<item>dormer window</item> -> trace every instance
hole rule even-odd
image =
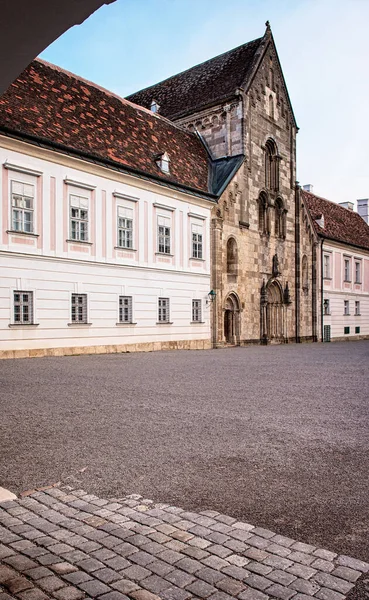
[[[158,113],[160,108],[160,105],[153,99],[151,103],[150,108],[153,113]]]
[[[170,171],[170,160],[168,154],[165,152],[157,156],[156,162],[162,172],[167,173],[171,172]]]

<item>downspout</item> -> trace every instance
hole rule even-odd
[[[301,343],[300,330],[300,287],[301,283],[300,278],[300,188],[297,181],[295,187],[295,335],[296,343]]]
[[[320,262],[321,278],[320,276],[321,284],[321,340],[323,343],[324,339],[324,321],[323,302],[324,298],[323,287],[323,245],[324,241],[322,238],[321,243],[321,253]]]

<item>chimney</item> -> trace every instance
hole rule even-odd
[[[351,211],[353,211],[354,208],[354,204],[351,202],[343,202],[338,204],[340,205],[340,206]]]
[[[308,192],[313,193],[313,185],[311,184],[305,184],[307,185],[303,185],[303,190],[307,191]]]
[[[362,217],[367,224],[369,224],[369,208],[368,210],[369,199],[358,199],[357,202],[357,210],[358,214]]]

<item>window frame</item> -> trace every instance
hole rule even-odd
[[[191,223],[191,259],[204,260],[204,238],[203,229],[202,225],[195,223]]]
[[[350,316],[350,301],[348,300],[344,300],[344,311],[343,315],[346,316]]]
[[[362,283],[361,278],[361,260],[355,260],[355,284],[360,284]]]
[[[355,316],[361,316],[360,307],[360,300],[355,300]]]
[[[117,248],[119,249],[134,250],[134,233],[135,215],[135,211],[134,207],[130,207],[118,204],[117,207]],[[120,210],[125,211],[131,211],[131,216],[125,215],[120,215],[119,212]],[[120,225],[120,221],[121,219],[126,222],[125,225]],[[121,243],[121,236],[126,239]],[[127,226],[127,223],[131,223],[131,227]]]
[[[18,326],[26,325],[35,325],[34,314],[34,291],[18,290],[13,290],[13,294],[12,317],[13,315],[12,324]],[[19,298],[19,300],[16,300],[16,295],[22,296],[23,295],[29,295],[29,299]],[[24,309],[27,308],[29,317],[28,319],[24,319]],[[19,306],[19,319],[16,318],[16,307]]]
[[[350,265],[351,261],[350,258],[344,258],[344,282],[351,282],[351,270]]]
[[[331,279],[331,254],[329,254],[325,253],[324,255],[323,253],[323,279]]]
[[[158,315],[157,323],[160,324],[169,324],[170,322],[170,301],[169,297],[158,297],[158,301],[157,308],[158,306],[158,311],[157,315]]]
[[[76,325],[84,325],[88,324],[88,300],[87,293],[71,293],[71,314],[70,312],[71,319],[71,324]],[[81,307],[82,311],[82,318],[73,318],[77,316],[76,308],[79,309],[79,303],[77,304],[73,301],[78,298],[82,299]]]
[[[118,324],[133,324],[133,297],[125,295],[120,295],[118,301]],[[122,318],[126,310],[127,310],[127,318]],[[127,301],[127,306],[123,306],[125,301]]]
[[[23,180],[12,178],[10,181],[10,227],[12,232],[28,235],[35,235],[35,225],[36,221],[35,217],[36,213],[35,206],[36,208],[36,185]],[[14,196],[20,197],[21,203],[30,199],[32,207],[22,206],[16,206],[14,202]],[[25,229],[25,220],[24,215],[30,213],[30,229],[29,231]],[[14,224],[20,220],[15,220],[14,215],[15,212],[20,213],[21,217],[20,222],[22,227],[18,228]],[[23,187],[23,193],[13,192],[13,184],[19,185]],[[26,195],[24,191],[26,185],[33,188],[33,196]]]
[[[70,192],[69,195],[69,240],[74,242],[83,243],[89,243],[90,237],[90,198],[87,196],[83,196]],[[81,237],[82,230],[81,225],[85,223],[86,228],[83,234],[83,237]],[[73,205],[73,198],[78,199],[79,206]],[[88,214],[86,218],[81,217],[83,210]],[[73,237],[73,223],[75,223],[75,237]],[[72,214],[72,210],[78,211],[78,216]],[[81,201],[84,201],[87,206],[81,206]]]
[[[192,323],[202,323],[202,300],[198,298],[194,299],[192,299]],[[197,305],[195,304],[198,303]]]
[[[172,255],[171,251],[172,245],[172,222],[171,217],[159,214],[157,217],[157,253],[161,255],[168,256]],[[160,223],[160,219],[164,221],[163,223]],[[159,231],[162,229],[164,230],[163,232]],[[169,225],[166,223],[168,221]]]

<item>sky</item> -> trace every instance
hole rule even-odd
[[[369,20],[369,0],[117,0],[112,4],[103,6],[83,23],[70,29],[44,51],[41,57],[123,96],[128,95],[264,34],[266,19],[270,22],[299,129],[297,137],[297,178],[301,184],[312,184],[316,194],[337,202],[356,202],[356,198],[369,198],[369,78],[368,74],[369,42],[367,27]]]

